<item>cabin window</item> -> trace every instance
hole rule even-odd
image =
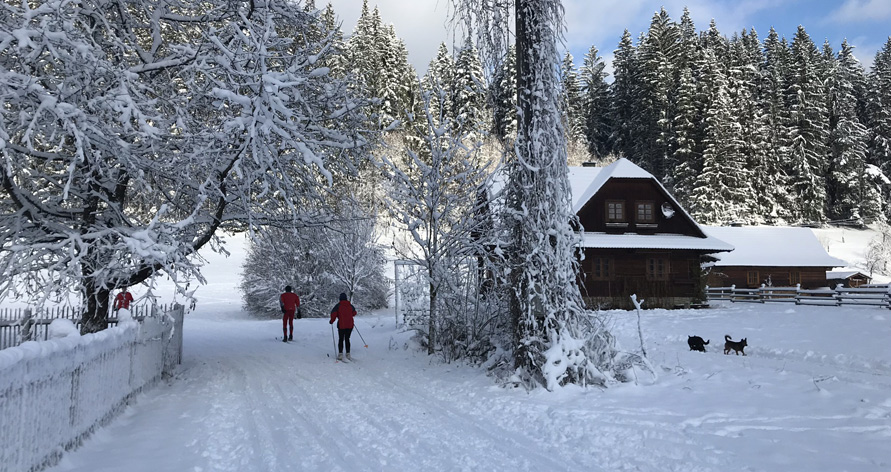
[[[607,208],[607,222],[625,222],[625,202],[618,200],[611,200],[606,202]]]
[[[637,202],[637,214],[636,221],[640,223],[655,223],[654,202]]]
[[[796,285],[801,283],[801,276],[800,271],[791,271],[790,274],[790,284],[792,285]]]
[[[647,279],[660,281],[669,279],[669,262],[668,258],[660,257],[647,258]]]
[[[759,272],[757,271],[748,271],[747,274],[747,285],[750,286],[758,286],[760,281],[759,278]]]
[[[614,264],[612,258],[604,257],[592,257],[591,275],[593,280],[609,280],[613,278],[613,268]]]

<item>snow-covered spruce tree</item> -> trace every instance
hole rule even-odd
[[[455,67],[454,60],[449,52],[445,43],[441,43],[438,49],[436,57],[429,63],[427,72],[421,80],[421,87],[422,93],[435,93],[432,91],[440,89],[452,90],[454,82]],[[429,104],[431,116],[435,119],[440,116],[444,116],[450,119],[454,119],[452,101],[452,94],[448,93],[443,104],[444,110],[439,110],[440,101],[436,100]]]
[[[585,57],[580,73],[582,104],[582,116],[584,132],[589,154],[596,159],[600,159],[610,154],[609,139],[611,128],[609,119],[610,115],[610,101],[609,86],[605,80],[608,74],[604,71],[605,64],[596,47],[592,45]]]
[[[677,70],[680,59],[680,36],[678,25],[672,21],[664,8],[653,15],[647,35],[638,48],[638,56],[642,99],[637,119],[641,130],[641,137],[636,140],[635,147],[636,162],[649,171],[662,182],[674,165],[673,161],[672,143],[673,133],[672,126],[676,108]]]
[[[868,124],[870,134],[868,162],[877,166],[887,175],[891,175],[891,36],[876,56],[869,76],[869,89],[867,106]],[[885,207],[886,215],[891,215],[891,207]]]
[[[673,152],[674,167],[670,171],[667,179],[674,194],[688,208],[693,189],[702,171],[702,150],[703,132],[702,119],[697,100],[697,85],[694,79],[690,68],[684,68],[680,73],[676,115],[674,119],[673,129],[675,130]]]
[[[611,89],[611,102],[610,121],[612,125],[612,130],[610,138],[611,148],[616,154],[634,161],[638,158],[635,154],[635,141],[639,137],[637,115],[640,108],[641,94],[640,75],[638,63],[636,59],[637,52],[629,32],[626,28],[614,54],[614,79]]]
[[[516,108],[517,104],[516,79],[516,55],[515,48],[511,46],[504,58],[498,65],[493,75],[489,92],[493,116],[493,133],[499,141],[504,142],[511,140],[516,136],[517,126],[517,117]],[[510,148],[513,144],[504,146]]]
[[[757,95],[761,109],[762,120],[757,132],[764,138],[764,160],[761,166],[753,169],[754,187],[762,209],[762,215],[767,222],[776,223],[789,221],[793,204],[789,191],[787,167],[791,149],[791,120],[786,98],[786,92],[791,75],[790,66],[790,52],[785,39],[781,40],[772,27],[763,45],[763,55],[759,70],[760,79]]]
[[[585,130],[584,111],[579,78],[572,55],[567,52],[564,57],[560,68],[561,76],[560,84],[562,93],[561,106],[563,113],[563,125],[566,135],[568,154],[568,161],[570,165],[578,165],[589,160]]]
[[[707,93],[709,97],[705,112],[705,134],[703,144],[702,169],[695,183],[690,199],[690,210],[697,220],[709,224],[739,221],[742,217],[749,194],[747,190],[747,178],[749,171],[743,167],[745,163],[739,151],[740,136],[734,132],[740,128],[731,112],[731,104],[728,81],[719,62],[710,48],[705,51],[702,87]]]
[[[258,316],[275,316],[280,314],[278,299],[285,286],[290,284],[301,298],[301,308],[304,316],[325,316],[338,298],[338,293],[345,292],[358,309],[378,309],[387,306],[388,282],[384,275],[385,251],[378,241],[374,218],[366,214],[354,203],[342,205],[339,213],[311,225],[290,229],[277,227],[262,234],[252,241],[243,268],[240,285],[245,309]],[[353,201],[347,197],[344,202]]]
[[[828,209],[830,218],[836,220],[854,220],[861,223],[865,220],[871,222],[883,217],[883,195],[869,171],[866,162],[867,155],[868,129],[860,122],[857,112],[856,89],[866,81],[863,69],[853,54],[853,49],[845,40],[838,55],[834,70],[834,76],[828,81],[830,88],[830,142],[831,158],[829,163],[828,186]]]
[[[315,20],[293,2],[268,0],[245,3],[211,0],[202,3],[133,1],[124,4],[105,0],[58,2],[4,4],[0,27],[0,197],[2,201],[0,261],[1,292],[44,302],[50,294],[78,291],[84,303],[82,333],[105,329],[110,293],[119,287],[140,283],[162,271],[183,284],[191,275],[200,278],[199,266],[190,256],[208,243],[215,244],[218,230],[241,230],[271,224],[295,224],[303,213],[290,197],[314,200],[331,181],[332,171],[349,172],[366,142],[359,132],[361,102],[350,95],[344,81],[335,80],[314,63],[331,53],[327,43],[295,39]]]
[[[519,126],[515,155],[507,162],[506,217],[510,241],[503,249],[509,264],[510,311],[514,328],[514,380],[528,386],[539,385],[551,390],[565,384],[604,384],[615,352],[612,335],[587,317],[577,282],[576,245],[580,237],[573,229],[564,134],[561,123],[559,87],[559,55],[557,45],[563,25],[563,8],[560,0],[457,0],[458,12],[465,18],[474,19],[477,33],[489,51],[503,54],[506,50],[506,22],[512,5],[516,20],[516,41]]]
[[[374,98],[372,121],[381,128],[387,128],[395,120],[405,120],[409,114],[416,112],[419,104],[419,91],[417,87],[416,73],[408,61],[408,53],[403,41],[397,36],[393,26],[384,24],[377,7],[369,12],[367,0],[364,0],[362,10],[355,29],[347,44],[348,69],[356,78],[355,87]]]
[[[789,170],[791,190],[794,200],[793,219],[800,223],[819,223],[825,221],[826,194],[825,173],[829,152],[828,148],[829,136],[827,101],[823,78],[818,74],[821,58],[819,51],[803,27],[799,26],[792,43],[791,70],[791,78],[787,92],[790,109],[791,140],[790,145],[790,165]]]
[[[466,135],[465,140],[475,141],[481,141],[491,128],[491,113],[487,106],[487,89],[480,59],[476,48],[468,36],[463,47],[459,50],[455,63],[453,88],[451,90],[451,104],[453,108],[452,115],[455,120],[452,126],[457,126],[457,134]]]
[[[477,217],[481,212],[478,206],[488,203],[477,198],[490,176],[490,170],[478,164],[476,156],[480,143],[469,138],[474,132],[464,130],[462,124],[448,118],[445,114],[448,92],[440,86],[435,88],[424,95],[425,113],[417,120],[406,123],[406,131],[415,135],[400,157],[405,161],[383,157],[383,170],[389,178],[390,190],[388,197],[390,217],[410,234],[410,245],[406,247],[396,246],[399,257],[420,266],[428,282],[428,317],[426,332],[428,354],[433,354],[453,339],[439,339],[449,293],[461,292],[469,271],[476,271],[476,256],[479,252],[473,250],[472,234],[479,231],[484,220]],[[439,110],[440,116],[434,116],[431,110]]]

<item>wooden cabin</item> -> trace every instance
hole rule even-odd
[[[843,267],[847,265],[845,261],[830,256],[820,243],[810,228],[796,227],[750,226],[752,227],[704,227],[705,231],[714,236],[733,245],[736,249],[730,253],[715,254],[715,261],[710,269],[707,277],[708,285],[714,287],[756,288],[762,286],[789,287],[800,285],[804,290],[829,286],[826,272],[835,267]]]
[[[586,302],[592,307],[632,308],[630,295],[637,295],[638,300],[644,300],[643,308],[661,308],[687,307],[705,301],[702,265],[709,254],[733,250],[733,246],[704,232],[654,176],[626,159],[620,159],[606,167],[571,167],[569,173],[574,210],[583,229],[580,283]]]

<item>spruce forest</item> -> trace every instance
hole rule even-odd
[[[635,39],[629,30],[617,41],[611,73],[595,44],[578,65],[568,52],[560,68],[564,118],[570,165],[625,157],[657,176],[701,224],[777,224],[870,223],[887,219],[891,168],[891,38],[877,54],[869,71],[865,69],[848,43],[817,45],[802,25],[795,32],[768,31],[763,39],[754,29],[724,34],[714,22],[700,30],[686,8],[677,21],[664,9],[653,16],[649,28]],[[394,29],[366,2],[353,34],[344,42],[340,67],[363,77],[371,95],[379,98],[376,111],[381,128],[420,112],[422,94],[438,84],[448,91],[443,114],[504,144],[514,137],[516,93],[513,50],[497,70],[487,70],[470,39],[456,46],[452,53],[444,43],[420,80],[408,61],[408,52]],[[335,15],[330,4],[323,14],[333,28]]]

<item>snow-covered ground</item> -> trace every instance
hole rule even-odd
[[[281,343],[281,321],[252,320],[243,314],[236,286],[241,263],[237,250],[231,258],[210,256],[209,285],[199,289],[197,308],[186,317],[183,364],[175,379],[138,396],[125,413],[69,454],[51,471],[355,471],[476,470],[729,471],[877,471],[891,468],[891,311],[875,307],[806,307],[783,304],[717,304],[709,310],[642,311],[642,325],[647,351],[658,372],[655,378],[639,371],[639,382],[617,385],[605,390],[568,388],[553,392],[498,388],[479,368],[441,363],[413,349],[409,333],[397,329],[392,311],[360,315],[353,337],[354,363],[335,363],[331,326],[323,319],[296,320],[294,343]],[[610,312],[611,323],[623,349],[638,350],[636,312]],[[723,355],[723,335],[748,339],[747,356]],[[699,335],[711,340],[706,353],[688,351],[687,335]]]

